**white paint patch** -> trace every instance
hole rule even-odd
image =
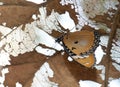
[[[59,25],[59,24],[56,17],[58,17],[56,16],[60,14],[56,12],[55,13],[53,9],[51,13],[48,17],[47,14],[47,12],[46,7],[42,7],[40,8],[39,9],[40,15],[37,16],[40,20],[37,21],[37,26],[38,26],[46,32],[50,34],[51,34],[53,30],[61,32],[62,31],[60,26]]]
[[[47,2],[47,0],[25,0],[31,2],[38,4],[41,4]]]
[[[41,19],[37,21],[37,25],[43,30],[48,33],[51,34],[53,30],[60,32],[62,32],[62,33],[66,31],[63,31],[59,25],[60,23],[61,25],[64,29],[68,29],[72,32],[76,31],[76,29],[74,21],[70,16],[68,11],[64,12],[66,13],[60,14],[59,13],[54,11],[53,9],[51,13],[48,17],[47,14],[47,12],[46,7],[43,7],[39,8],[40,15],[37,15],[37,18]],[[35,15],[33,15],[33,18],[36,19]]]
[[[73,57],[72,59],[69,55],[68,57],[68,61],[71,61],[69,62],[73,61]]]
[[[0,33],[2,33],[3,37],[10,33],[12,30],[13,29],[3,26],[0,25]]]
[[[2,35],[0,43],[0,48],[3,48],[4,50],[4,52],[2,51],[0,51],[2,60],[1,61],[0,59],[0,64],[3,66],[11,64],[9,63],[10,59],[8,56],[6,56],[6,57],[7,58],[3,58],[2,59],[3,53],[4,55],[5,53],[4,57],[5,57],[5,55],[12,55],[12,56],[16,57],[20,54],[24,54],[24,53],[33,51],[36,46],[40,44],[44,45],[51,48],[55,49],[55,50],[50,50],[48,52],[48,49],[41,49],[44,50],[45,54],[43,55],[50,55],[52,56],[55,52],[56,49],[57,50],[59,51],[63,50],[63,48],[60,44],[55,41],[55,37],[54,39],[51,35],[47,34],[50,33],[51,33],[53,29],[57,30],[58,31],[60,30],[61,32],[61,28],[58,25],[60,24],[58,23],[55,15],[59,15],[56,11],[56,14],[53,9],[51,15],[47,16],[47,13],[46,8],[42,7],[38,10],[40,11],[40,15],[33,15],[34,20],[35,19],[39,19],[41,20],[36,20],[33,22],[26,24],[24,29],[22,29],[23,27],[22,25],[18,27],[16,27],[13,29],[3,26],[0,26],[0,32]],[[40,26],[41,26],[41,28],[37,28]],[[4,62],[2,61],[4,59]],[[47,33],[45,32],[49,32]],[[42,29],[44,30],[41,30]]]
[[[101,87],[102,85],[96,82],[89,80],[83,80],[85,81],[81,80],[79,82],[80,87]]]
[[[116,69],[117,70],[120,72],[120,65],[119,65],[116,63],[112,63],[112,64]]]
[[[109,36],[101,36],[100,39],[101,40],[100,45],[107,47],[109,38]]]
[[[69,29],[71,33],[72,32],[75,32],[76,30],[75,24],[74,21],[70,16],[69,12],[66,11],[65,13],[58,16],[57,17],[58,22],[59,22],[64,29]]]
[[[3,26],[7,26],[5,25],[8,23],[4,22],[2,24]]]
[[[7,52],[6,52],[3,50],[0,52],[0,66],[3,66],[10,65],[10,59],[11,61],[10,56]]]
[[[105,53],[103,51],[101,46],[99,45],[95,51],[96,64],[99,64],[101,61],[103,57],[104,54],[105,56]]]
[[[39,27],[34,27],[36,35],[36,37],[35,42],[38,43],[42,44],[49,47],[53,48],[59,51],[62,50],[63,50],[63,48],[60,44],[55,41],[55,38],[54,38],[44,31],[38,28]]]
[[[2,72],[2,76],[0,76],[0,87],[4,87],[4,84],[3,84],[5,80],[5,74],[9,73],[8,68],[4,68],[3,70],[2,68],[1,74]]]
[[[113,60],[118,63],[120,63],[120,28],[118,28],[116,32],[116,39],[118,40],[113,40],[111,52],[110,57],[111,55],[112,60]]]
[[[37,52],[47,56],[53,56],[56,52],[56,51],[51,49],[45,48],[40,47],[42,46],[37,46],[35,49]]]
[[[64,55],[65,54],[64,50],[62,53],[61,51],[61,55]]]
[[[32,19],[37,20],[37,17],[34,13],[32,16]]]
[[[101,70],[101,73],[99,74],[102,80],[105,80],[105,66],[103,65],[96,65],[94,66],[97,70]]]
[[[2,2],[0,2],[0,5],[4,5],[4,3]]]
[[[33,50],[36,46],[35,42],[34,44],[35,36],[34,30],[31,30],[34,28],[31,28],[32,24],[30,25],[31,24],[26,24],[25,30],[23,32],[22,27],[23,26],[20,26],[13,30],[8,34],[3,34],[7,36],[3,36],[5,37],[0,41],[0,47],[4,48],[4,49],[6,52],[7,53],[10,55],[15,56],[15,57],[19,55],[20,54],[24,54],[22,53],[33,51]],[[29,27],[26,26],[29,25]]]
[[[34,79],[33,77],[33,82],[31,87],[58,87],[58,84],[54,82],[51,82],[49,79],[49,77],[52,78],[54,74],[54,73],[47,62],[45,62],[41,67],[35,74]]]
[[[18,81],[16,84],[16,87],[23,87],[22,84],[21,85]]]
[[[91,20],[90,18],[93,18],[97,16],[95,15],[103,15],[103,14],[108,12],[109,9],[115,9],[116,11],[117,7],[115,6],[119,4],[118,0],[62,0],[59,2],[63,5],[66,5],[71,4],[72,6],[71,5],[72,9],[74,4],[75,12],[79,15],[76,15],[78,19],[78,26],[79,24],[78,28],[82,28],[84,25],[88,25],[96,29],[102,29],[106,30],[106,32],[110,31],[110,30],[105,24],[101,23],[96,23],[96,22]]]
[[[120,78],[116,79],[114,79],[111,81],[109,83],[108,87],[120,87]]]

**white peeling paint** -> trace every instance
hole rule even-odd
[[[42,48],[41,46],[38,46],[35,48],[36,52],[37,52],[47,56],[52,56],[57,52],[55,50],[46,48]]]
[[[30,26],[32,26],[32,24],[30,25],[30,23],[28,28],[26,25],[24,32],[22,29],[22,26],[20,26],[13,30],[4,38],[0,41],[0,47],[3,47],[7,54],[8,53],[10,55],[15,56],[15,57],[19,55],[20,54],[24,54],[22,53],[33,51],[33,50],[36,46],[36,44],[34,42],[35,39],[32,39],[36,37],[33,35],[35,35],[34,31],[33,33],[28,33],[31,32],[27,29],[31,29],[29,30],[33,31],[31,27]],[[26,28],[28,31],[29,32],[26,32]]]
[[[110,57],[111,55],[112,60],[113,60],[118,63],[120,63],[120,28],[118,28],[116,32],[116,37],[115,35],[116,39],[117,40],[113,40],[111,52]]]
[[[58,16],[57,19],[58,21],[64,29],[67,29],[71,31],[69,32],[75,32],[76,30],[75,24],[74,21],[70,16],[69,12],[67,10],[65,13]]]
[[[100,39],[101,40],[100,45],[107,47],[109,38],[109,36],[101,36]]]
[[[103,65],[96,65],[94,66],[97,70],[101,70],[101,73],[99,74],[102,80],[105,80],[105,66]]]
[[[46,32],[50,34],[51,34],[53,30],[61,32],[61,27],[60,27],[56,17],[60,14],[59,13],[54,11],[53,9],[51,13],[48,17],[47,14],[47,12],[46,7],[42,7],[40,8],[39,9],[40,15],[37,15],[37,16],[40,20],[37,21],[37,26],[38,26]]]
[[[5,4],[2,2],[0,2],[0,6],[3,5]]]
[[[69,62],[73,61],[73,57],[72,59],[69,55],[68,57],[68,61],[71,61]]]
[[[79,83],[80,87],[101,87],[101,84],[90,80],[80,80]]]
[[[51,35],[47,34],[50,33],[54,29],[58,31],[61,29],[58,25],[60,24],[58,23],[55,15],[57,14],[60,15],[56,12],[53,11],[55,10],[52,10],[51,15],[47,16],[47,13],[46,8],[42,7],[39,10],[41,15],[33,15],[34,19],[36,19],[40,17],[40,20],[36,20],[30,23],[26,24],[24,29],[22,29],[23,27],[23,25],[22,25],[18,27],[13,28],[15,29],[8,28],[10,27],[0,26],[0,31],[2,34],[2,38],[0,42],[0,48],[3,48],[6,53],[6,54],[11,55],[15,57],[16,57],[20,54],[24,54],[24,53],[33,51],[35,47],[39,44],[41,44],[51,48],[56,49],[50,51],[51,50],[47,51],[47,49],[42,49],[42,50],[46,51],[46,54],[43,55],[51,55],[51,56],[56,52],[54,51],[57,50],[59,51],[64,49],[63,48],[63,47],[55,41],[55,37],[54,39]],[[7,59],[4,58],[4,62],[2,61],[0,61],[0,63],[2,66],[9,65],[10,58],[8,57],[6,57]],[[42,26],[41,28],[38,26]],[[47,31],[48,33],[46,33]]]
[[[33,17],[35,20],[36,18],[36,17],[40,19],[40,20],[37,21],[37,26],[39,27],[46,32],[50,34],[51,34],[53,30],[60,32],[62,32],[62,33],[66,31],[63,31],[59,25],[59,24],[65,29],[69,29],[71,33],[72,32],[75,32],[76,30],[75,24],[74,21],[70,16],[69,12],[67,10],[65,13],[59,14],[59,13],[54,11],[53,9],[51,13],[51,14],[47,16],[47,12],[46,7],[43,7],[39,8],[40,15],[35,16],[34,14]]]
[[[112,64],[116,69],[117,70],[120,72],[120,65],[116,63],[112,63]]]
[[[47,0],[25,0],[31,2],[38,4],[41,4],[47,2]]]
[[[16,87],[23,87],[22,84],[21,85],[18,81],[16,84]]]
[[[71,6],[73,10],[73,6],[74,4],[75,12],[78,14],[76,15],[78,20],[78,26],[79,24],[78,28],[82,28],[84,25],[88,25],[96,29],[102,29],[106,30],[107,33],[110,29],[102,23],[96,23],[96,22],[91,20],[90,18],[93,18],[97,16],[95,15],[103,15],[103,14],[108,12],[109,9],[115,9],[116,11],[117,7],[115,6],[119,4],[118,0],[62,0],[59,2],[63,5],[67,5],[69,4],[73,5]]]
[[[105,53],[103,51],[102,47],[99,45],[95,51],[96,64],[99,64],[101,61],[103,57],[103,55],[105,55]]]
[[[0,25],[0,33],[2,33],[3,37],[10,33],[12,30],[13,29],[3,26]]]
[[[109,81],[109,83],[108,87],[120,87],[120,78],[116,79],[111,80],[113,81]]]
[[[10,59],[11,61],[10,56],[7,52],[6,52],[3,50],[0,52],[0,66],[3,66],[10,65]]]
[[[35,28],[36,36],[37,36],[35,40],[36,43],[39,43],[44,45],[55,49],[61,51],[59,50],[63,50],[63,48],[60,44],[55,41],[55,38],[54,38],[44,31],[38,28],[39,27],[33,27]]]
[[[8,68],[4,68],[3,70],[2,68],[1,74],[2,72],[2,76],[0,76],[0,87],[4,87],[3,82],[4,84],[5,78],[5,74],[9,73]]]
[[[8,23],[4,22],[2,24],[3,26],[7,26],[5,25]]]
[[[47,62],[45,62],[41,67],[35,74],[34,79],[33,77],[33,82],[31,87],[58,87],[58,84],[54,82],[52,82],[48,79],[51,78],[52,78],[54,74],[54,73]]]
[[[32,19],[36,20],[37,18],[37,17],[34,13],[32,16]]]

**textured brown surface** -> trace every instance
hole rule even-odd
[[[55,82],[59,83],[60,87],[78,87],[78,81],[81,80],[92,80],[104,84],[105,81],[102,81],[99,75],[99,73],[102,71],[98,71],[94,68],[87,68],[82,66],[78,63],[74,61],[70,62],[67,60],[67,56],[69,55],[65,54],[63,57],[60,52],[56,53],[57,54],[51,57],[51,58],[47,60],[46,57],[33,51],[33,52],[28,53],[21,55],[20,55],[16,58],[11,57],[11,65],[9,66],[5,66],[9,68],[9,72],[6,76],[5,86],[6,85],[8,85],[10,87],[15,87],[15,83],[19,81],[22,85],[23,83],[23,87],[30,87],[34,74],[46,60],[48,62],[55,73],[53,80],[52,78],[51,80]],[[32,3],[25,2],[24,0],[0,0],[1,1],[2,1],[6,4],[2,6],[0,6],[0,13],[2,13],[2,15],[0,17],[0,25],[2,22],[6,22],[8,24],[6,25],[12,27],[16,26],[19,26],[20,24],[24,24],[32,21],[31,16],[33,15],[31,14],[37,13],[37,11],[40,5],[36,5]],[[59,4],[59,0],[48,0],[48,3],[43,4],[47,6],[48,14],[48,16],[52,8],[53,9],[54,9],[60,13],[64,13],[66,10],[70,12],[70,16],[75,20],[75,23],[77,23],[76,14],[73,9],[72,11],[70,7],[71,6],[62,6]],[[117,77],[120,75],[110,64],[109,71],[107,74],[111,74],[108,76]],[[106,23],[110,27],[111,27],[111,23],[105,19],[106,16],[100,17],[100,16],[93,19],[95,20]],[[102,64],[106,64],[106,60],[110,57],[105,57],[107,58],[103,58]],[[83,28],[87,28],[89,26],[86,26]],[[104,32],[103,30],[101,34]],[[105,87],[104,85],[103,87]],[[107,83],[107,80],[106,81]]]
[[[97,76],[96,69],[92,68],[87,68],[82,66],[78,63],[74,61],[70,62],[67,60],[67,56],[66,54],[63,56],[59,53],[57,54],[48,61],[55,74],[54,76],[55,76],[52,80],[60,84],[60,87],[80,87],[78,86],[78,82],[80,79],[84,80],[88,79],[91,80],[96,81]]]
[[[37,12],[38,8],[37,7],[25,6],[20,6],[12,5],[8,5],[6,6],[0,6],[0,14],[1,12],[0,20],[0,24],[2,24],[4,22],[8,23],[7,24],[7,26],[11,27],[15,26],[19,26],[19,25],[27,23],[31,21],[32,19],[31,20],[32,14],[33,14]]]

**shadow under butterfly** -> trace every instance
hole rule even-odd
[[[98,32],[99,31],[94,30],[94,31],[85,30],[81,30],[81,31],[72,32],[68,33],[65,33],[61,36],[56,39],[56,42],[60,43],[63,47],[66,53],[77,62],[82,65],[89,68],[93,66],[94,65],[96,61],[94,53],[96,49],[99,45],[100,40],[100,36]]]

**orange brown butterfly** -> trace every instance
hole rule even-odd
[[[90,67],[89,68],[93,66],[95,64],[96,60],[94,54],[94,53],[96,49],[99,45],[100,40],[100,36],[98,32],[99,31],[94,30],[94,31],[85,30],[81,30],[81,31],[72,32],[70,33],[66,33],[61,36],[58,38],[57,38],[56,42],[60,43],[63,47],[66,53],[77,62],[86,67]]]

